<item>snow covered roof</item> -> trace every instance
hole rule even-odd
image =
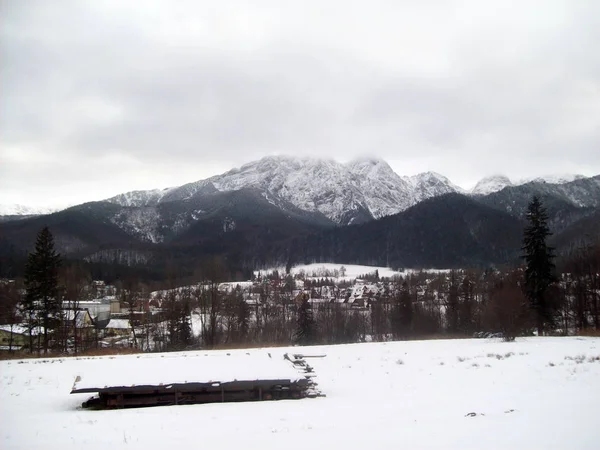
[[[3,325],[0,325],[0,330],[7,332],[11,332],[14,334],[25,335],[29,335],[29,329],[26,325],[12,324],[14,325],[7,324]],[[36,335],[43,333],[43,327],[37,327],[32,330],[32,335]]]
[[[93,321],[90,315],[88,310],[76,310],[70,309],[68,310],[64,310],[64,320],[71,322],[74,320],[76,321],[76,327],[81,328],[91,326]]]
[[[350,297],[358,299],[364,296],[374,296],[379,294],[383,292],[383,288],[375,284],[356,284],[351,288],[350,293]]]
[[[131,327],[130,323],[128,319],[116,319],[112,318],[108,323],[106,327],[106,328],[111,329],[131,329]]]

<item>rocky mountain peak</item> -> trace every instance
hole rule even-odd
[[[513,184],[511,180],[507,176],[499,174],[483,177],[475,186],[471,191],[471,194],[476,195],[485,195],[502,190],[503,189],[508,186],[512,186]]]

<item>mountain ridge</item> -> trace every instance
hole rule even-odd
[[[358,158],[346,163],[341,163],[330,159],[282,156],[268,156],[206,179],[163,190],[137,191],[122,194],[105,200],[125,206],[150,206],[171,201],[186,200],[205,194],[206,190],[227,191],[249,188],[260,190],[274,202],[287,202],[304,211],[321,213],[338,225],[345,225],[364,222],[400,212],[428,198],[453,192],[466,193],[464,189],[454,184],[446,177],[435,172],[426,172],[411,176],[400,176],[384,160],[377,158]]]
[[[468,193],[439,173],[427,172],[409,177],[399,176],[385,161],[375,158],[363,158],[346,163],[314,158],[267,157],[204,180],[166,189],[125,192],[106,201],[83,203],[53,214],[0,222],[0,256],[14,251],[22,255],[31,250],[37,232],[44,225],[51,226],[59,252],[94,262],[160,266],[170,260],[187,267],[195,264],[200,256],[220,255],[236,267],[250,268],[273,262],[287,264],[296,254],[308,259],[345,258],[347,263],[382,263],[381,254],[392,255],[390,262],[400,265],[480,265],[510,262],[520,247],[519,238],[526,209],[533,195],[540,196],[548,212],[551,231],[562,236],[557,242],[560,251],[598,235],[597,215],[600,208],[600,176],[585,178],[573,176],[573,181],[554,184],[538,180],[496,189],[508,180],[498,176],[489,178],[480,190],[493,190],[488,195]],[[353,242],[359,243],[360,251],[352,252]],[[503,239],[501,234],[508,230],[511,239]]]
[[[520,186],[530,183],[567,185],[573,181],[585,179],[582,175],[556,175],[513,182],[505,175],[494,175],[482,178],[472,190],[466,190],[453,183],[444,175],[431,171],[409,176],[398,175],[385,160],[374,157],[361,157],[342,164],[332,159],[278,155],[264,157],[212,177],[164,189],[138,190],[122,193],[104,200],[125,207],[153,207],[164,203],[201,197],[208,194],[249,188],[261,191],[264,197],[281,208],[291,205],[307,212],[322,214],[337,225],[355,224],[395,214],[429,198],[454,192],[477,196],[486,196],[500,191],[506,187]],[[16,208],[0,204],[0,222],[55,212],[49,209],[29,208],[23,206]]]

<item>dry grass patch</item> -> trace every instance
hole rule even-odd
[[[578,336],[591,337],[600,337],[600,330],[596,329],[588,329],[584,330],[580,330],[577,334]]]

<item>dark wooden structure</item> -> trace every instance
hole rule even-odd
[[[85,408],[104,409],[134,407],[229,402],[275,400],[310,398],[324,396],[317,388],[312,367],[307,364],[302,355],[294,355],[292,359],[286,353],[285,358],[305,374],[297,379],[282,379],[240,380],[225,382],[198,382],[152,385],[117,386],[77,388],[78,378],[70,394],[89,393],[97,393],[97,396],[92,397],[81,405]]]

